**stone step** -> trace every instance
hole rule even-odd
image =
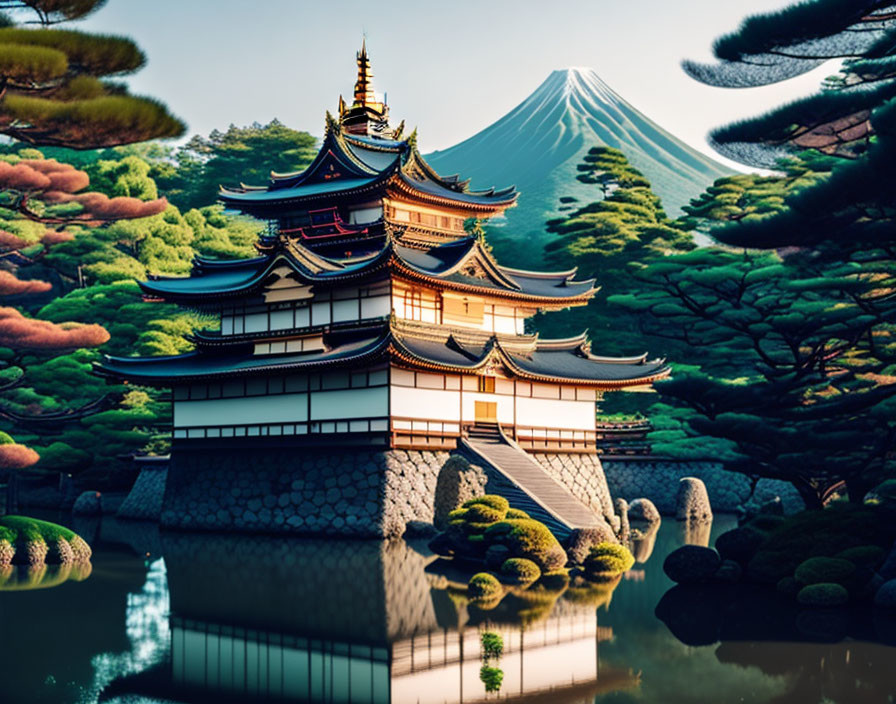
[[[500,491],[514,507],[525,511],[548,526],[562,540],[575,528],[593,525],[598,522],[598,516],[578,500],[561,484],[552,477],[531,457],[522,450],[506,441],[501,435],[484,437],[471,434],[464,440],[463,445],[474,458],[484,462],[499,474]]]

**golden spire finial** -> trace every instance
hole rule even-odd
[[[372,82],[373,74],[371,69],[370,62],[366,49],[366,36],[362,40],[362,47],[356,56],[358,68],[358,75],[354,91],[354,99],[355,105],[365,106],[364,105],[376,103],[376,99],[373,91]]]

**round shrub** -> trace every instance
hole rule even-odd
[[[8,540],[0,538],[0,568],[11,565],[15,554],[15,548],[12,542]]]
[[[745,527],[764,532],[769,532],[773,531],[784,523],[785,519],[781,515],[777,515],[765,513],[761,513],[756,516],[747,523]]]
[[[856,570],[855,565],[847,560],[827,557],[814,557],[806,560],[798,566],[794,574],[795,579],[802,585],[810,585],[822,583],[831,583],[844,584],[852,577]]]
[[[784,551],[760,550],[749,562],[747,568],[747,574],[749,578],[757,582],[767,584],[775,584],[784,577],[793,576],[794,571],[800,563],[800,556]]]
[[[491,524],[502,520],[505,516],[505,512],[485,504],[474,504],[466,509],[464,520],[473,523],[478,523]]]
[[[497,578],[491,574],[482,572],[473,575],[469,581],[468,586],[468,595],[473,599],[489,601],[503,595],[503,589]]]
[[[848,602],[849,598],[848,592],[842,585],[833,583],[816,583],[804,587],[797,593],[797,600],[801,605],[813,607],[832,607],[844,605]]]
[[[783,596],[791,597],[795,597],[801,589],[802,587],[794,577],[789,576],[783,578],[776,583],[776,591]]]
[[[510,507],[506,512],[505,518],[510,519],[526,519],[530,518],[529,514],[522,510]]]
[[[517,584],[530,584],[536,581],[542,574],[538,566],[533,562],[525,558],[508,558],[501,566],[501,573],[506,581]]]
[[[589,555],[585,558],[584,566],[586,573],[590,576],[606,578],[620,574],[631,568],[635,561],[630,551],[624,546],[611,543],[601,543],[590,549]]]
[[[570,580],[568,570],[564,569],[558,569],[543,573],[537,584],[537,586],[545,590],[553,592],[562,592],[569,586]]]
[[[857,566],[875,567],[883,561],[886,553],[881,547],[873,545],[866,545],[847,549],[835,555],[836,558],[847,560]]]
[[[464,508],[458,508],[449,512],[447,516],[449,522],[453,521],[457,521],[465,519],[468,509]]]
[[[709,581],[715,576],[720,567],[722,561],[717,551],[707,547],[692,545],[685,545],[668,554],[663,564],[663,571],[670,579],[680,584],[693,584]]]
[[[504,513],[509,509],[509,502],[501,496],[491,494],[472,498],[466,501],[462,505],[463,508],[469,508],[476,505],[484,505]]]
[[[741,527],[725,532],[718,536],[715,542],[715,547],[723,560],[732,560],[744,567],[756,553],[766,539],[766,534],[755,528],[749,527]]]
[[[513,556],[526,558],[536,563],[543,572],[563,567],[567,560],[566,553],[548,528],[543,524],[533,519],[514,519],[500,522],[489,528],[486,532],[487,539],[502,543],[509,548]],[[502,524],[507,524],[510,528],[505,528]]]
[[[500,658],[503,653],[503,638],[499,633],[491,631],[483,631],[480,636],[482,657],[485,659]]]

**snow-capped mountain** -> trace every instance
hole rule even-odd
[[[518,206],[507,212],[507,228],[500,234],[512,239],[522,237],[542,243],[550,236],[544,234],[544,220],[558,215],[559,197],[573,196],[583,204],[599,198],[595,186],[580,183],[575,177],[583,156],[593,146],[604,145],[620,149],[650,181],[671,217],[677,215],[681,206],[698,195],[716,179],[733,172],[675,137],[639,112],[608,86],[592,69],[569,68],[555,71],[523,102],[495,123],[455,146],[426,155],[427,161],[441,174],[459,173],[465,178],[472,178],[472,188],[514,185],[521,191]]]

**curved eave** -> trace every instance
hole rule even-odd
[[[665,366],[640,376],[621,379],[600,379],[540,374],[527,370],[519,365],[509,353],[503,350],[499,342],[494,343],[486,348],[480,358],[473,360],[468,364],[454,364],[430,359],[415,353],[402,344],[399,337],[394,337],[388,349],[392,359],[411,367],[440,372],[451,372],[461,374],[475,372],[485,367],[492,359],[497,358],[514,376],[527,381],[546,383],[569,384],[594,387],[603,390],[616,390],[628,387],[648,385],[669,375],[670,368]]]
[[[494,214],[501,212],[516,204],[517,196],[515,192],[512,197],[502,200],[494,200],[490,199],[480,201],[469,199],[474,197],[459,192],[455,193],[446,189],[445,195],[439,195],[430,193],[415,186],[414,182],[403,174],[399,173],[387,183],[387,190],[394,191],[397,195],[427,204],[432,204],[454,209],[467,211],[471,213]]]
[[[387,247],[372,257],[354,266],[335,270],[328,270],[324,273],[317,274],[304,270],[299,261],[287,250],[287,254],[271,256],[267,265],[255,275],[235,287],[197,291],[180,291],[155,288],[152,281],[137,282],[145,294],[168,301],[195,304],[201,304],[208,301],[241,297],[259,290],[267,278],[278,265],[288,263],[300,282],[304,284],[317,285],[333,285],[348,281],[365,278],[387,268],[391,255],[391,249]],[[183,277],[182,281],[190,281],[191,277]]]
[[[388,347],[391,337],[387,332],[365,346],[348,354],[325,354],[313,359],[311,354],[307,360],[295,359],[302,355],[247,355],[248,359],[259,361],[257,366],[233,367],[205,372],[199,371],[176,373],[176,364],[205,358],[209,364],[215,358],[196,352],[167,357],[121,358],[104,355],[103,361],[93,365],[92,373],[97,376],[146,386],[166,388],[186,382],[216,380],[233,376],[262,375],[287,371],[309,371],[355,365],[375,360],[381,357]],[[158,372],[153,374],[146,368],[150,364],[161,364],[170,363],[173,369],[167,374]]]
[[[435,275],[428,274],[416,268],[412,268],[396,256],[393,260],[393,270],[411,280],[438,288],[474,293],[485,296],[501,298],[529,303],[540,307],[553,306],[561,308],[573,306],[586,305],[597,291],[593,286],[579,294],[567,297],[539,296],[526,293],[522,291],[480,286],[443,279]]]
[[[578,385],[591,386],[603,390],[618,390],[623,388],[648,385],[669,376],[671,369],[667,365],[643,376],[612,380],[606,379],[586,379],[537,374],[523,369],[508,355],[503,355],[507,367],[516,375],[525,380],[560,384],[573,382]]]

